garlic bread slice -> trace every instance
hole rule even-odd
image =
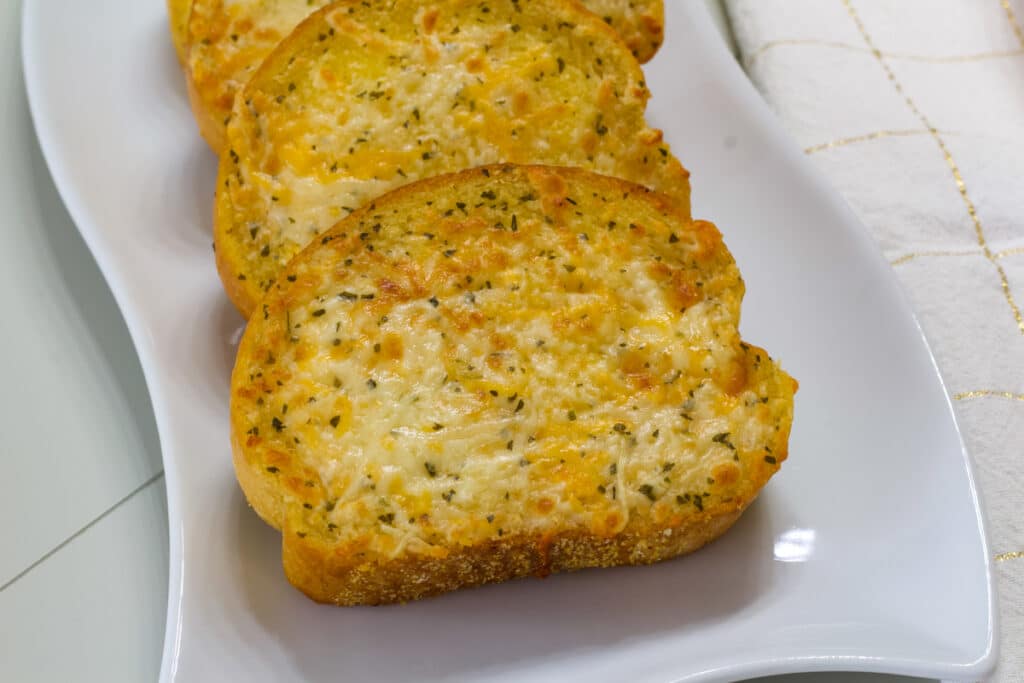
[[[321,232],[374,197],[413,180],[495,162],[540,163],[580,167],[637,182],[673,197],[686,213],[690,204],[688,174],[663,141],[661,132],[648,127],[643,117],[649,93],[638,64],[610,26],[576,3],[561,0],[343,0],[313,13],[270,55],[238,96],[227,131],[228,143],[220,162],[214,228],[218,267],[228,295],[246,317],[289,259]]]
[[[180,54],[187,41],[192,47],[183,61],[188,65],[191,100],[196,119],[203,136],[218,154],[223,150],[225,125],[230,116],[235,94],[245,85],[268,54],[310,13],[328,4],[328,0],[215,0],[168,0],[175,42]],[[582,4],[616,29],[635,56],[642,62],[649,60],[661,44],[663,32],[663,0],[583,0]],[[193,17],[186,28],[190,4]],[[445,2],[433,3],[442,7]]]
[[[695,550],[728,530],[786,458],[796,384],[765,351],[742,341],[737,330],[744,282],[715,225],[690,219],[671,199],[634,184],[574,169],[504,165],[481,168],[410,184],[369,203],[323,234],[290,262],[259,304],[244,333],[231,382],[231,430],[236,475],[254,511],[283,533],[283,562],[289,581],[315,600],[342,605],[402,602],[472,585],[588,567],[651,563]]]

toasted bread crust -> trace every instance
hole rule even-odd
[[[167,0],[167,8],[169,24],[172,40],[179,63],[185,67],[187,60],[188,28],[188,22],[191,0]]]
[[[272,526],[283,531],[283,566],[290,581],[314,600],[341,605],[394,603],[454,590],[455,588],[584,567],[651,563],[698,549],[729,529],[787,457],[795,384],[763,350],[740,341],[734,327],[739,315],[740,278],[715,229],[702,223],[689,224],[669,199],[627,182],[574,169],[492,166],[407,184],[352,214],[293,259],[279,284],[259,304],[243,338],[231,382],[231,435],[237,477],[251,507]],[[345,522],[337,516],[344,511],[345,498],[327,477],[355,475],[345,468],[357,467],[330,445],[335,429],[362,429],[376,415],[357,407],[350,417],[325,419],[336,411],[331,402],[358,389],[352,381],[339,382],[335,375],[335,389],[308,386],[308,366],[316,377],[347,356],[335,352],[365,354],[369,340],[358,343],[351,352],[327,341],[324,352],[310,346],[302,334],[320,338],[313,321],[328,321],[341,335],[363,338],[354,317],[334,327],[334,311],[325,306],[318,290],[361,306],[371,295],[348,293],[342,262],[349,256],[384,265],[396,229],[411,230],[407,249],[412,260],[418,221],[435,231],[428,244],[462,246],[492,239],[516,241],[506,226],[488,234],[495,219],[509,214],[492,208],[467,214],[465,223],[414,215],[425,201],[442,208],[460,197],[493,197],[500,204],[505,197],[532,195],[544,208],[544,221],[529,218],[525,208],[520,209],[519,231],[528,255],[532,244],[561,245],[569,253],[585,253],[588,249],[618,249],[616,241],[582,240],[584,252],[577,252],[578,212],[592,212],[610,199],[624,203],[607,209],[629,226],[622,247],[638,239],[655,251],[649,253],[651,272],[660,272],[663,255],[667,276],[673,268],[693,269],[703,285],[692,290],[684,271],[671,275],[669,289],[647,296],[667,297],[672,306],[684,295],[687,307],[713,306],[692,322],[724,321],[713,337],[684,339],[686,345],[721,344],[723,363],[702,369],[682,359],[652,382],[631,374],[636,393],[617,394],[623,387],[607,395],[642,404],[649,399],[671,409],[657,419],[658,431],[636,423],[636,437],[644,448],[670,448],[654,455],[657,474],[618,480],[619,503],[611,481],[597,487],[597,497],[587,467],[608,471],[606,462],[582,459],[566,466],[569,480],[586,482],[577,499],[591,522],[553,516],[549,511],[538,529],[507,521],[503,537],[500,525],[505,512],[482,499],[458,498],[468,508],[455,518],[455,525],[469,524],[466,533],[444,542],[446,528],[434,512],[419,518],[421,512],[407,509],[396,518],[393,513],[363,512]],[[540,401],[546,413],[530,428],[544,446],[544,432],[576,429],[588,451],[600,429],[582,409],[565,423],[564,411],[549,398]],[[503,268],[532,268],[547,262],[546,257],[522,265],[497,255],[497,262],[483,252],[464,255],[472,270],[454,270],[447,276],[460,283],[470,272],[478,278],[475,306],[492,290],[478,281],[498,276],[487,263],[501,263]],[[371,305],[384,307],[372,314],[391,312],[392,296],[401,296],[388,272],[352,262],[366,287],[376,284],[384,289]],[[691,464],[673,468],[674,446],[653,446],[681,432],[701,434],[708,450],[679,455]],[[515,420],[523,419],[513,397],[473,419],[490,424],[496,415],[510,423],[508,435],[515,441]],[[430,542],[413,550],[388,544],[388,534],[400,526],[413,535],[427,533]],[[369,249],[370,231],[355,237],[364,227],[378,220],[384,222],[379,253]],[[533,231],[544,224],[558,226],[564,220],[570,241]],[[448,316],[446,299],[435,285],[414,296],[426,297],[435,290],[442,301],[432,300],[433,310]],[[318,460],[329,450],[343,469],[324,475]],[[624,357],[622,372],[644,374],[643,357]],[[429,480],[421,468],[407,471],[431,484],[445,471],[439,459],[436,472],[428,466]],[[639,451],[618,461],[611,473],[633,471],[629,459],[642,457]],[[496,323],[477,318],[476,323],[485,326],[472,336],[493,337]],[[537,396],[539,384],[527,384],[522,396]],[[616,424],[610,433],[630,435],[625,424]],[[634,263],[635,256],[617,255],[625,268]],[[382,492],[373,496],[391,496],[392,487],[381,480]],[[418,494],[400,492],[396,500],[414,500]],[[415,420],[396,423],[401,429],[416,428]],[[306,307],[326,307],[314,311],[311,318],[303,318]],[[581,200],[569,201],[562,193],[569,189]],[[450,496],[439,512],[453,510]],[[472,484],[469,473],[455,486]],[[394,456],[383,450],[378,456],[385,462]],[[677,316],[674,309],[651,316]],[[566,285],[551,281],[551,293]],[[630,498],[624,519],[618,511]],[[486,404],[492,394],[479,390]],[[289,387],[305,386],[297,396]],[[562,353],[550,338],[552,353]],[[675,417],[681,404],[685,420]],[[427,331],[409,330],[415,338]],[[604,230],[604,218],[593,220]],[[498,516],[481,519],[488,510]],[[318,418],[318,405],[328,411]],[[692,487],[703,487],[708,474],[706,492]],[[517,498],[514,506],[528,506]],[[396,460],[389,467],[404,467]],[[656,488],[640,482],[654,481]]]
[[[224,0],[196,0],[187,3],[191,9],[185,29],[185,40],[188,45],[184,59],[189,85],[190,102],[200,132],[215,153],[219,154],[223,151],[226,138],[224,130],[230,117],[235,96],[256,71],[266,56],[310,13],[327,4],[331,0],[248,0],[226,4]],[[168,0],[180,3],[184,0]]]
[[[645,63],[654,57],[663,42],[664,34],[664,0],[584,0],[583,4],[591,11],[601,17],[617,31],[639,62]]]
[[[658,525],[635,520],[620,534],[609,538],[577,531],[567,531],[550,535],[517,536],[456,548],[443,558],[412,555],[385,562],[346,555],[309,537],[303,538],[286,531],[283,536],[283,566],[288,581],[316,602],[341,606],[393,604],[426,598],[454,590],[534,576],[538,577],[590,568],[652,564],[696,551],[724,534],[739,518],[747,504],[730,511],[717,511],[688,521],[682,526]]]
[[[186,81],[189,103],[200,134],[212,150],[218,153],[224,148],[226,141],[225,120],[219,117],[216,111],[205,103],[199,91],[191,69],[186,69]]]
[[[449,84],[457,77],[485,90],[492,102],[480,102],[490,118],[480,122],[481,113],[466,115],[476,103],[457,104],[462,90],[437,94],[424,70],[423,81],[413,72],[353,45],[379,33],[375,24],[387,15],[376,4],[342,0],[311,14],[269,55],[235,102],[215,202],[226,205],[216,209],[214,231],[221,277],[244,317],[252,314],[252,306],[272,284],[280,268],[314,236],[371,197],[407,182],[483,163],[512,162],[579,166],[646,185],[676,199],[683,211],[689,213],[689,173],[672,154],[660,131],[646,127],[643,114],[648,95],[641,70],[613,29],[573,0],[532,0],[528,9],[544,27],[510,23],[520,13],[515,2],[498,0],[479,22],[495,32],[494,42],[529,40],[530,60],[511,64],[513,57],[484,68],[474,50],[494,57],[500,50],[477,44],[464,32]],[[433,5],[425,0],[399,0],[394,6],[412,35]],[[380,83],[380,90],[370,92],[332,75],[336,65],[323,59],[335,59],[352,73],[372,73],[371,84]],[[433,54],[431,44],[402,39],[398,44],[414,58]],[[455,15],[473,11],[479,4],[454,0],[444,6]],[[363,136],[363,129],[384,120],[389,127]],[[506,103],[522,94],[525,113]],[[537,73],[537,78],[511,77],[523,69]],[[490,81],[471,70],[496,70]],[[354,120],[344,130],[331,119]],[[494,89],[511,89],[508,97],[496,97]],[[397,119],[396,108],[408,117],[404,123]],[[414,94],[425,82],[423,95]],[[401,74],[403,84],[391,82]]]
[[[232,243],[222,236],[218,239],[218,234],[233,223],[233,210],[230,195],[222,190],[228,182],[229,167],[223,163],[219,165],[213,210],[215,264],[225,292],[235,308],[247,317],[256,307],[259,300],[257,291],[247,286],[239,266],[242,257]]]

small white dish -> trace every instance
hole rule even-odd
[[[171,566],[163,680],[395,680],[720,681],[795,671],[862,670],[961,680],[981,678],[995,663],[994,601],[989,556],[974,480],[942,382],[905,298],[871,238],[786,137],[723,46],[700,0],[669,0],[665,47],[646,71],[654,94],[650,116],[694,174],[694,213],[718,222],[747,280],[743,336],[771,350],[801,383],[789,461],[732,532],[698,554],[652,567],[591,571],[484,588],[399,607],[338,609],[314,605],[285,583],[280,566],[279,537],[248,510],[232,475],[227,426],[228,378],[242,321],[222,293],[214,268],[209,225],[215,163],[194,128],[160,0],[25,0],[23,33],[24,68],[37,133],[57,186],[118,300],[141,358],[159,428],[167,476]]]

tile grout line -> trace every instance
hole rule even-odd
[[[165,471],[161,470],[112,505],[95,518],[75,532],[5,583],[0,586],[0,594],[22,578],[97,524],[145,489],[163,477]]]
[[[865,42],[892,84],[912,112],[930,132],[940,149],[953,176],[959,192],[974,226],[977,241],[987,259],[995,268],[999,276],[1003,293],[1021,333],[1024,334],[1024,317],[1014,299],[1007,276],[1004,269],[995,257],[987,243],[982,224],[975,205],[969,195],[959,167],[956,163],[944,140],[930,120],[924,115],[907,93],[869,34],[860,17],[850,0],[842,0],[844,6],[860,32]],[[1008,2],[1003,5],[1009,7]]]

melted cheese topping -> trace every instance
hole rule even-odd
[[[440,8],[418,0],[373,4],[371,9],[340,4],[313,16],[281,47],[240,96],[229,131],[229,149],[221,161],[224,186],[217,197],[229,225],[218,231],[218,251],[223,248],[253,303],[273,283],[280,268],[315,236],[368,200],[412,180],[498,161],[533,162],[584,167],[663,190],[688,207],[688,175],[655,131],[647,128],[643,117],[647,94],[639,68],[608,28],[594,16],[564,2],[451,2]]]
[[[203,106],[218,121],[228,122],[236,93],[243,88],[266,57],[301,21],[314,11],[328,4],[331,0],[194,0],[188,20],[189,49],[187,63],[194,86]]]
[[[290,486],[291,528],[386,553],[429,552],[511,534],[539,534],[569,528],[613,536],[636,514],[669,527],[712,507],[745,504],[785,455],[794,387],[765,352],[742,343],[736,330],[743,282],[714,225],[688,223],[664,202],[615,181],[567,171],[496,169],[413,186],[344,221],[293,262],[250,322],[233,380],[233,428],[246,446],[248,460]]]
[[[194,3],[184,0],[167,0],[176,46],[181,56],[186,43],[191,43],[191,49],[183,60],[187,63],[203,105],[217,120],[226,122],[229,118],[235,95],[249,80],[266,57],[304,18],[327,4],[331,0],[198,0]],[[663,0],[584,0],[583,4],[596,13],[620,33],[627,45],[641,61],[647,61],[660,45],[663,28]]]
[[[640,62],[645,62],[651,59],[660,47],[664,34],[664,0],[585,0],[584,5],[616,30]]]

